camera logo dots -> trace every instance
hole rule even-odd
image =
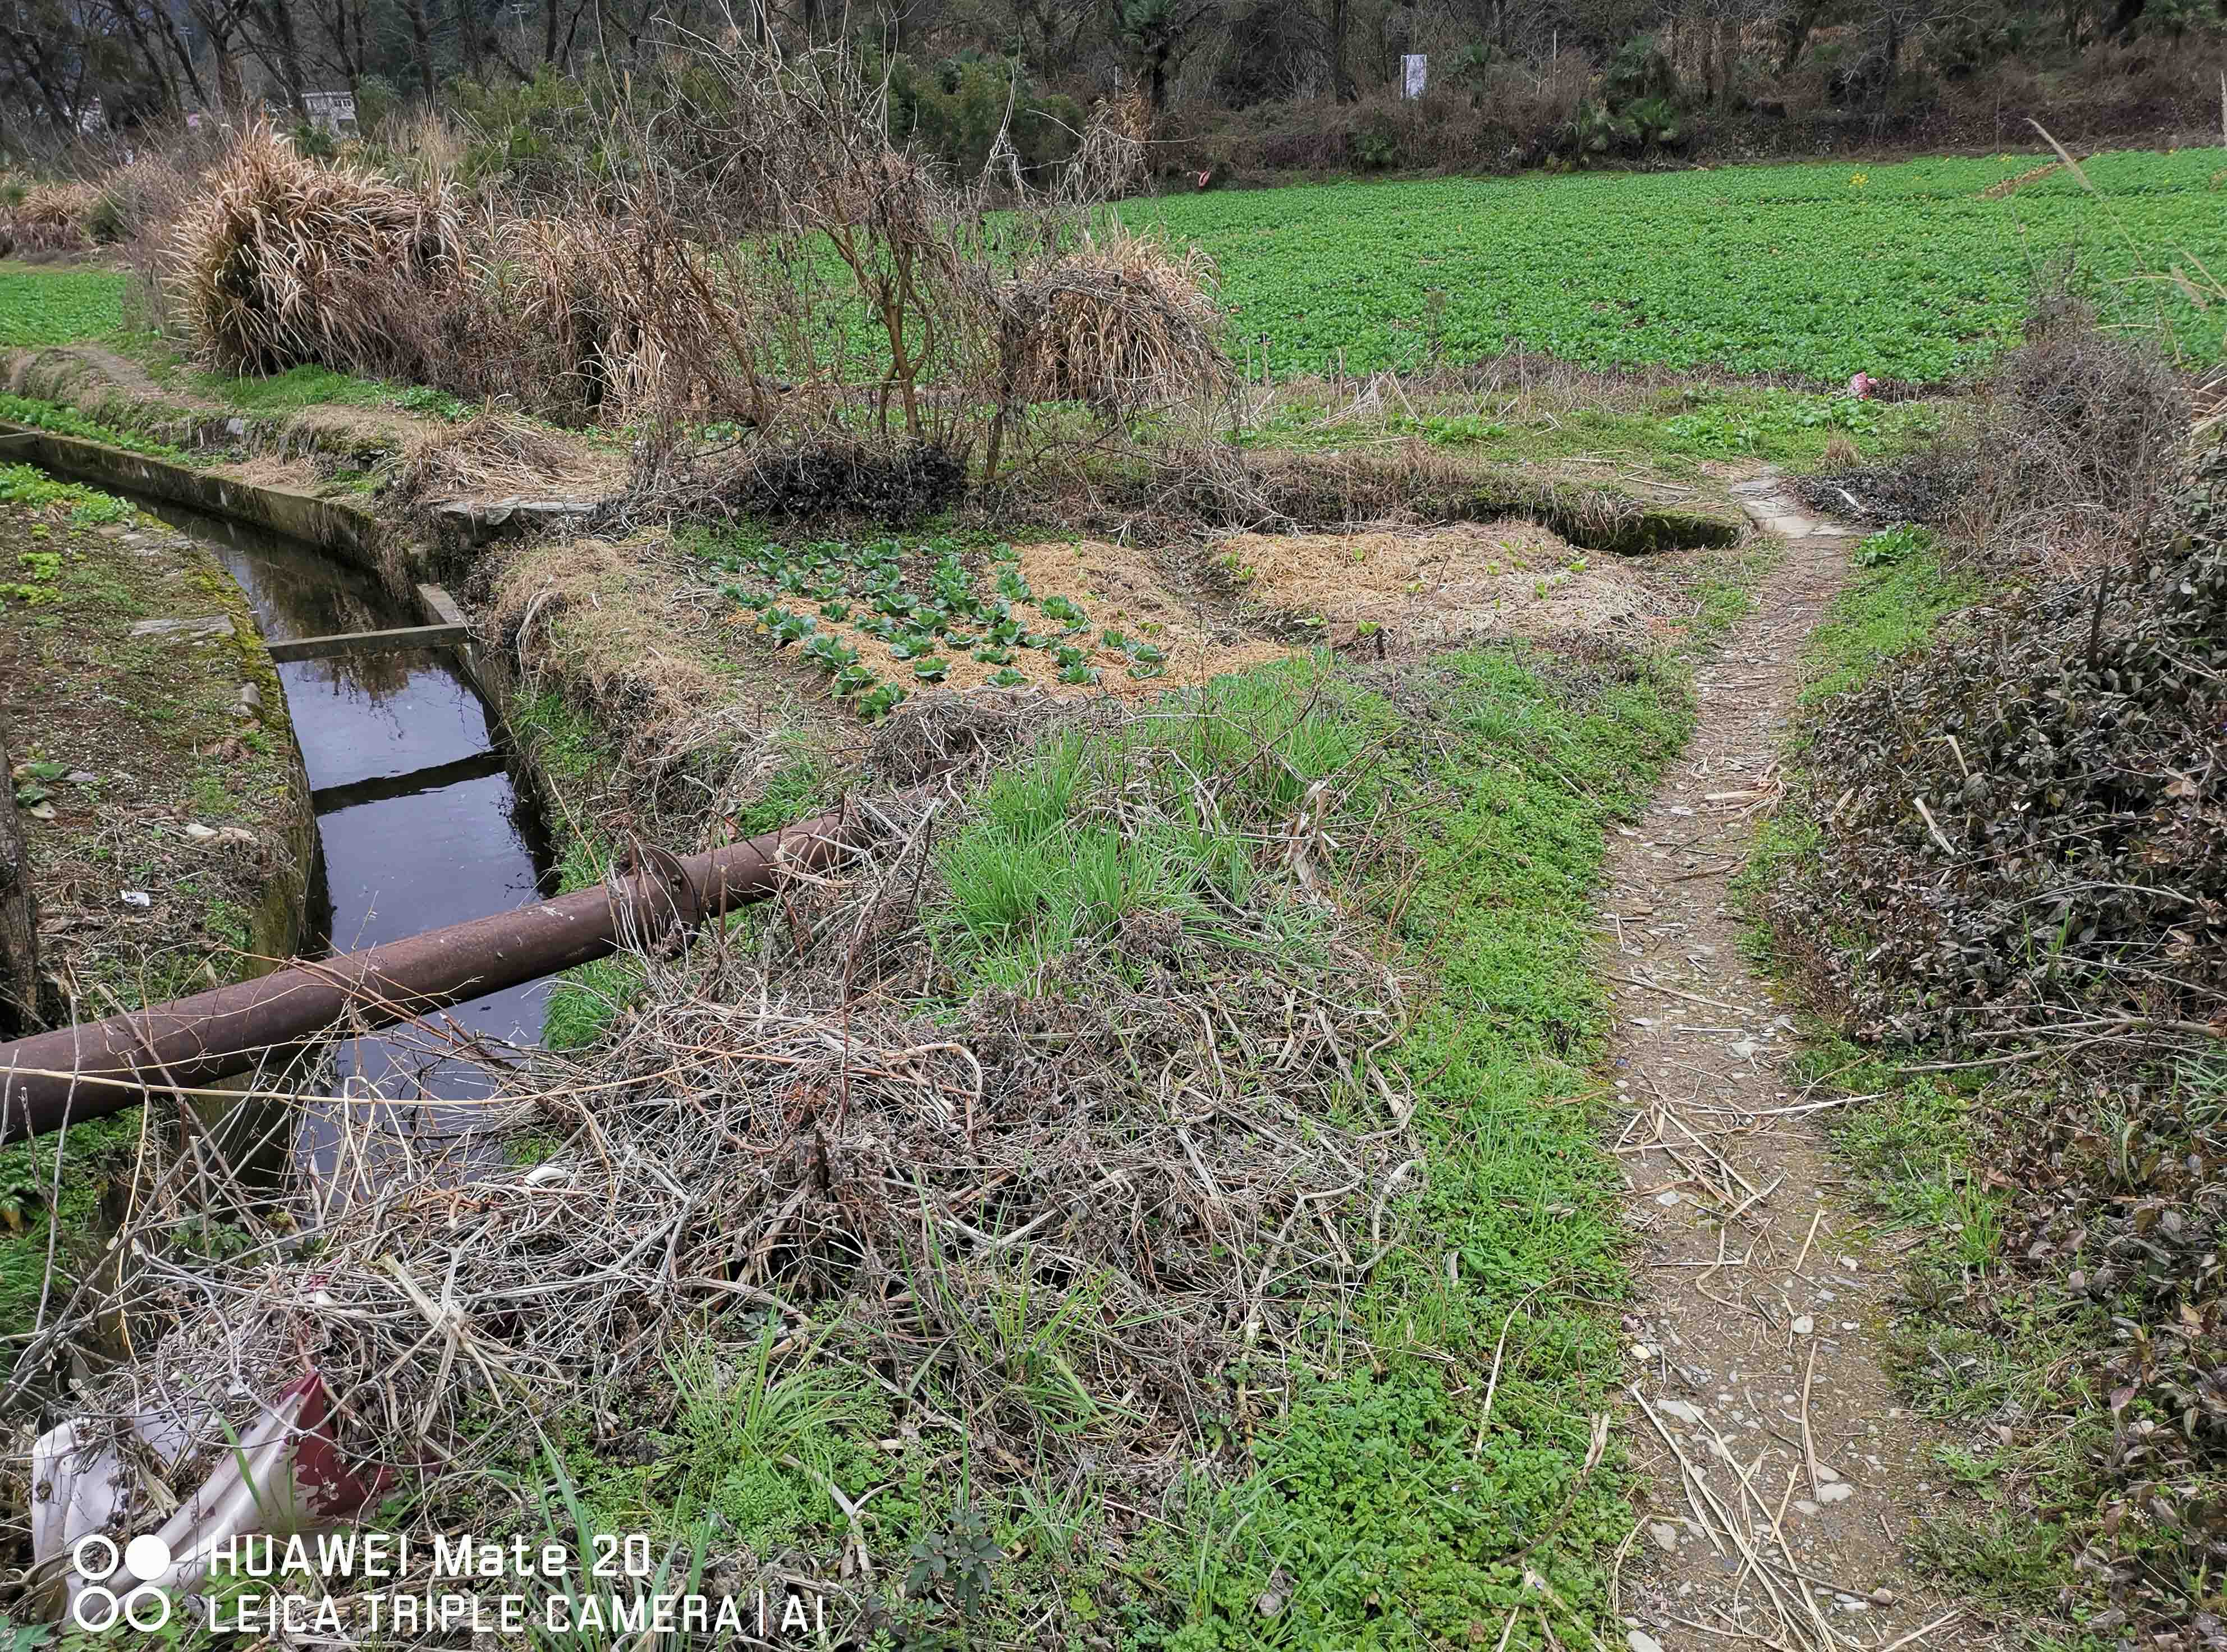
[[[168,1545],[159,1535],[145,1534],[133,1539],[120,1550],[112,1538],[95,1533],[80,1539],[72,1551],[73,1566],[85,1582],[71,1604],[71,1619],[78,1628],[96,1635],[112,1628],[119,1618],[140,1632],[153,1632],[167,1625],[173,1610],[171,1598],[151,1581],[139,1583],[120,1596],[106,1582],[122,1570],[138,1579],[157,1579],[169,1569],[173,1558]]]

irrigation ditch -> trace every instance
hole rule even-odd
[[[328,650],[287,659],[290,641],[463,624],[463,614],[441,588],[415,576],[430,571],[425,553],[373,513],[347,502],[220,475],[76,437],[0,424],[10,448],[48,471],[115,491],[208,546],[246,595],[277,658],[284,717],[303,754],[317,832],[299,936],[309,958],[352,954],[472,919],[507,912],[556,889],[545,789],[506,732],[510,678],[488,651],[475,647]],[[335,1047],[331,1082],[336,1097],[373,1086],[382,1094],[464,1101],[486,1091],[482,1041],[526,1044],[538,1038],[546,985],[528,979],[450,998],[441,1036],[348,1036]],[[29,1068],[50,1044],[71,1057],[60,1065],[89,1075],[99,1030],[81,1024],[25,1042],[16,1064]],[[35,1133],[44,1115],[29,1075],[16,1079],[2,1133]],[[331,1121],[313,1116],[298,1127],[292,1151],[314,1159],[330,1150]],[[95,1101],[81,1093],[61,1104],[73,1117],[93,1117],[138,1100],[137,1087]],[[340,1017],[344,993],[322,1018],[294,1017],[289,1038],[259,1041],[265,1049],[309,1040]],[[214,1074],[205,1062],[167,1074],[182,1086],[241,1071],[238,1062]],[[443,1109],[397,1108],[413,1128],[442,1128]],[[376,1012],[356,1017],[368,1028],[405,1017]],[[118,1020],[145,1027],[152,1005]]]

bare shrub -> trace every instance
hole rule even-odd
[[[2186,450],[2193,409],[2183,379],[2153,340],[2098,328],[2091,308],[2065,290],[2060,277],[2037,298],[2022,345],[2002,356],[1981,382],[1974,408],[1951,423],[1931,446],[1888,464],[1839,469],[1792,481],[1795,492],[1817,509],[1877,526],[1914,521],[1943,528],[1969,549],[2020,561],[2048,561],[2063,569],[2111,564],[2124,545],[2143,535],[2171,487]]]
[[[683,226],[703,246],[744,248],[731,289],[753,306],[732,335],[692,353],[743,380],[732,391],[705,386],[711,401],[747,405],[763,437],[807,443],[865,406],[877,432],[960,454],[983,450],[985,476],[995,477],[1009,437],[1037,400],[1079,401],[1116,424],[1149,406],[1212,393],[1229,379],[1206,264],[1092,220],[1108,195],[1131,187],[1139,154],[1133,107],[1101,104],[1075,160],[1048,194],[1030,194],[1016,171],[960,179],[889,141],[878,89],[845,48],[833,46],[788,60],[693,42],[694,74],[678,83],[679,118],[628,145],[640,166],[619,186],[643,219]],[[860,316],[873,334],[871,349],[846,332]]]
[[[1985,380],[1973,443],[1973,487],[1967,506],[1967,531],[1975,540],[1999,545],[2016,541],[2027,554],[2091,552],[2143,526],[2181,460],[2192,412],[2185,384],[2166,356],[2149,340],[2099,328],[2091,308],[2058,288],[2038,298],[2023,346],[2007,354]]]
[[[951,506],[965,489],[964,461],[948,449],[933,442],[891,444],[845,437],[831,437],[795,447],[755,447],[740,452],[711,493],[698,496],[687,513],[766,515],[782,517],[865,517],[892,526],[912,523]]]
[[[1149,101],[1142,89],[1133,87],[1127,93],[1095,104],[1075,155],[1068,163],[1057,186],[1061,197],[1071,202],[1096,203],[1121,200],[1141,191],[1147,181],[1152,115]]]

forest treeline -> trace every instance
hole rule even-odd
[[[794,51],[839,41],[887,72],[892,129],[947,161],[979,171],[1005,131],[1024,167],[1063,161],[1097,99],[1131,99],[1150,113],[1158,177],[1196,184],[1305,172],[1464,169],[1828,151],[1854,144],[2003,147],[2031,144],[2030,117],[2069,137],[2155,144],[2192,140],[2214,128],[2227,0],[0,0],[0,160],[34,171],[177,117],[225,121],[260,104],[312,146],[332,138],[333,93],[348,94],[360,134],[417,105],[464,116],[501,156],[545,150],[642,65],[689,38]],[[1428,59],[1426,94],[1403,98],[1403,60]]]

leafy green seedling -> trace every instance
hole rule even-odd
[[[858,711],[865,720],[871,722],[887,715],[906,698],[906,691],[896,685],[884,683],[859,697],[857,703]]]
[[[809,616],[792,613],[781,608],[775,608],[765,616],[776,644],[784,646],[799,641],[817,630],[817,622]]]

